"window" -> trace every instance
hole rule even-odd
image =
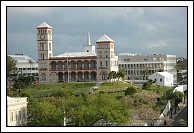
[[[24,109],[22,115],[23,113],[23,119],[27,118],[26,117],[26,111]]]
[[[106,66],[108,66],[108,62],[106,62]]]
[[[106,80],[106,75],[104,74],[102,74],[102,80]]]
[[[17,122],[18,119],[18,115],[16,110],[15,112],[15,119]]]
[[[100,61],[100,66],[102,66],[102,61]]]
[[[13,121],[13,112],[11,112],[10,117],[10,121]]]
[[[162,78],[160,78],[160,82],[162,82]]]
[[[19,111],[19,115],[18,120],[22,119],[21,118],[21,111]]]

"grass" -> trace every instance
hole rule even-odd
[[[165,88],[161,86],[151,86],[151,89],[150,87],[149,91],[153,90],[152,91],[156,92],[161,96],[163,96],[165,91]],[[173,87],[167,87],[166,89],[166,93],[167,93],[175,88],[173,88]]]
[[[129,87],[132,85],[126,82],[120,82],[119,80],[118,85],[116,81],[114,84],[111,82],[105,82],[101,85],[103,86],[101,86],[97,89],[98,93],[100,91],[107,91],[105,92],[112,91],[114,88],[114,92],[116,90],[120,90],[126,88],[124,87]]]
[[[46,94],[53,93],[60,89],[69,90],[67,91],[75,92],[79,91],[80,92],[85,92],[89,91],[90,88],[94,87],[96,83],[94,82],[74,82],[76,83],[72,82],[74,83],[54,83],[40,84],[34,85],[29,88],[28,88],[24,90],[23,89],[21,93],[27,93],[32,95],[35,94]]]

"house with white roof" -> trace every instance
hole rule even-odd
[[[148,76],[148,79],[151,79],[152,81],[156,81],[156,85],[165,86],[172,87],[173,85],[173,75],[167,72],[157,72],[153,74]]]
[[[76,82],[85,81],[105,81],[107,80],[107,76],[110,71],[118,71],[118,58],[114,53],[114,41],[106,35],[104,35],[99,39],[96,42],[96,48],[91,44],[89,32],[88,35],[87,44],[82,46],[84,46],[84,51],[82,52],[68,52],[54,56],[53,54],[52,41],[52,28],[54,28],[50,26],[46,23],[44,22],[38,26],[37,29],[37,37],[38,55],[39,81],[40,83],[53,82],[67,82],[78,81]]]

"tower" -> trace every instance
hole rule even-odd
[[[91,52],[95,53],[95,46],[91,45],[90,37],[90,33],[88,31],[87,41],[87,45],[84,45],[84,52]]]
[[[103,35],[101,38],[96,41],[96,45],[97,61],[97,80],[99,81],[103,81],[107,80],[108,73],[111,71],[116,71],[117,73],[118,69],[118,64],[117,66],[118,60],[118,56],[115,56],[114,51],[114,40],[110,39],[107,35]]]
[[[39,81],[42,82],[49,82],[49,57],[50,59],[53,55],[52,46],[52,27],[47,24],[47,23],[44,22],[38,26],[37,29],[37,37],[38,53],[38,60],[39,76]]]

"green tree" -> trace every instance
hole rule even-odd
[[[174,100],[173,98],[174,102],[175,112],[173,113],[176,113],[176,109],[177,109],[179,103],[182,102],[183,97],[183,93],[179,91],[175,91],[174,94]]]
[[[17,68],[16,65],[16,61],[9,56],[7,56],[7,78],[11,78],[15,72]]]
[[[30,76],[32,76],[31,72],[32,66],[32,65],[34,62],[30,59],[28,59],[28,63],[30,64]]]
[[[117,81],[117,85],[118,83],[118,81],[120,78],[122,78],[122,82],[123,81],[126,74],[125,70],[123,69],[119,69],[119,70],[116,75],[117,75],[118,80]]]
[[[14,87],[16,90],[20,90],[18,91],[19,93],[20,95],[21,89],[25,89],[25,84],[24,83],[19,81],[15,81],[14,83]]]
[[[119,101],[107,94],[98,94],[96,95],[87,95],[85,98],[85,99],[82,97],[76,97],[72,98],[75,100],[70,99],[66,99],[66,117],[71,120],[69,123],[70,125],[79,126],[99,126],[98,123],[99,125],[98,121],[103,120],[101,119],[105,120],[102,125],[106,126],[108,125],[104,122],[108,122],[110,125],[124,125],[128,120],[130,116],[130,113],[128,108],[127,105],[120,101]],[[78,100],[78,105],[77,103]]]
[[[148,70],[144,70],[140,72],[143,74],[143,79],[146,80],[146,77],[148,73]]]
[[[28,126],[63,126],[64,115],[64,111],[63,108],[57,107],[49,102],[43,101],[34,101],[32,100],[28,105]]]
[[[128,95],[134,95],[132,94],[137,93],[137,88],[133,86],[129,87],[125,90],[125,96]]]
[[[107,78],[112,82],[112,80],[114,77],[114,73],[117,73],[115,71],[111,71],[111,73],[110,71]],[[112,84],[113,86],[113,83]]]

